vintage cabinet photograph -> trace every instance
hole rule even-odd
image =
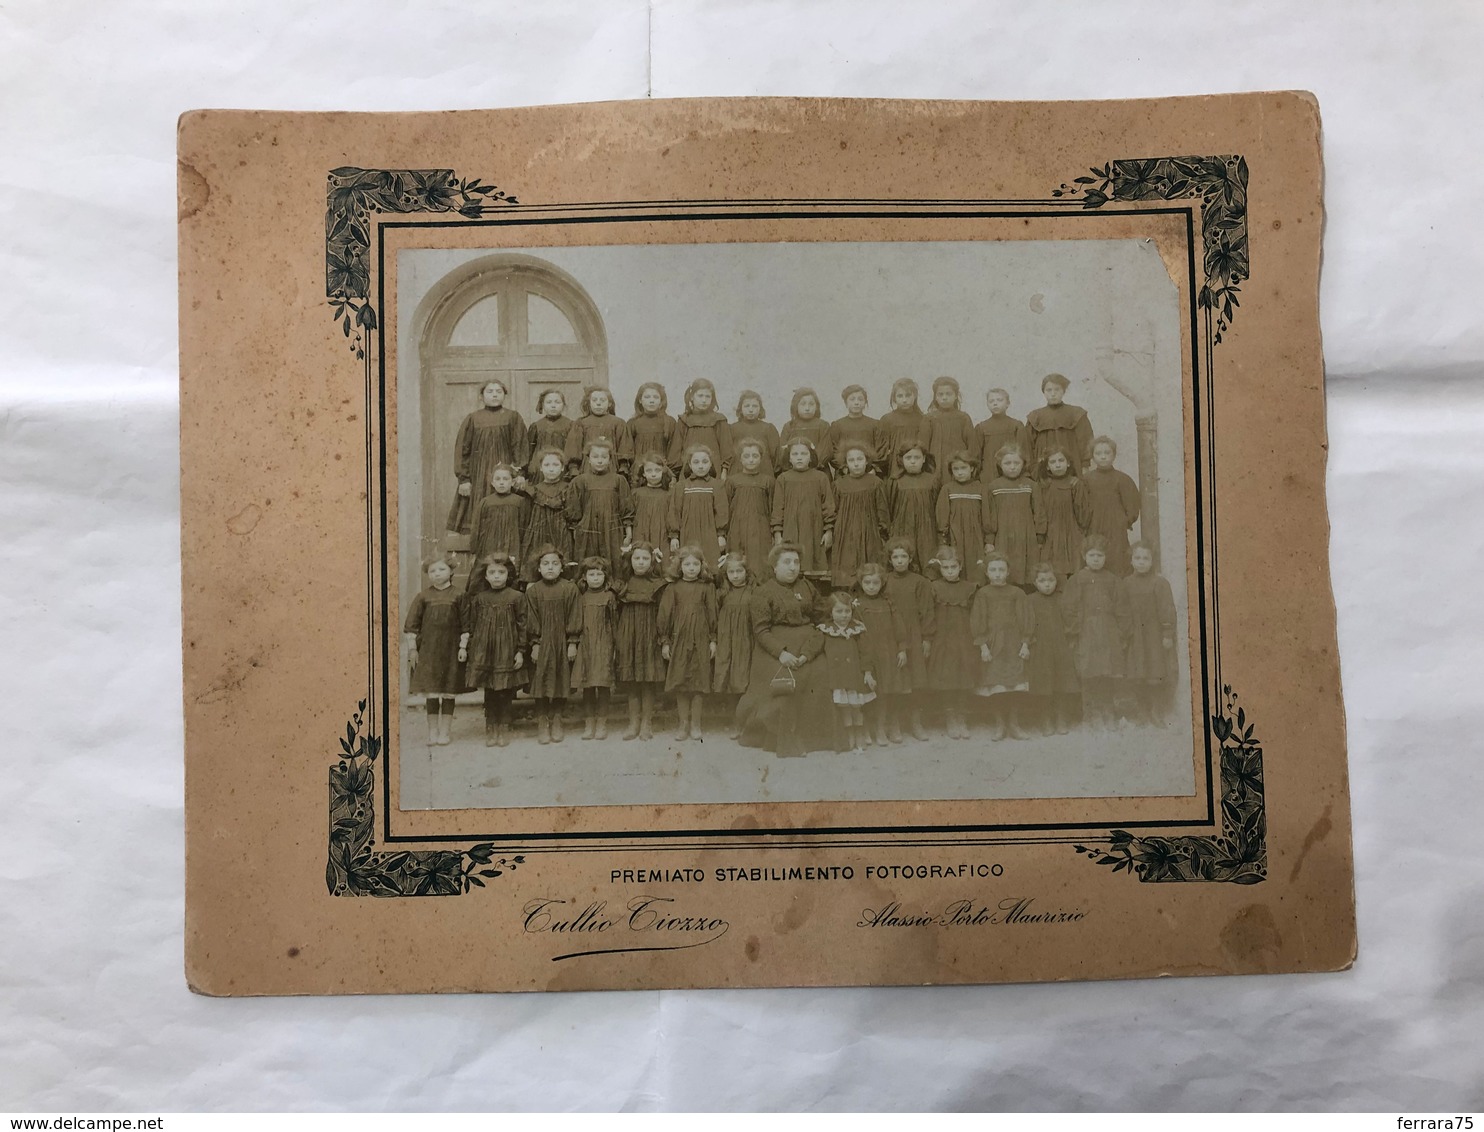
[[[199,990],[225,994],[1019,981],[1343,968],[1355,951],[1344,741],[1328,573],[1322,366],[1317,324],[1321,170],[1313,99],[1282,93],[1124,103],[1006,104],[804,100],[702,100],[390,116],[203,112],[182,120],[182,429],[187,701],[188,978]]]

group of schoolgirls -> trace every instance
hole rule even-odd
[[[427,696],[428,744],[448,744],[456,691],[483,689],[486,746],[507,746],[511,737],[513,699],[522,690],[532,698],[538,744],[564,741],[564,712],[569,698],[580,698],[584,713],[583,739],[606,740],[610,693],[626,691],[630,718],[623,739],[652,739],[656,699],[664,692],[674,695],[678,718],[677,739],[702,739],[703,698],[717,692],[734,704],[747,687],[753,640],[747,598],[753,579],[739,553],[725,556],[719,587],[712,578],[703,549],[684,545],[670,555],[670,568],[662,573],[660,554],[650,543],[634,540],[626,543],[617,580],[606,558],[594,554],[577,562],[575,583],[564,552],[549,544],[533,552],[534,579],[522,585],[517,560],[501,550],[486,556],[462,593],[452,583],[453,567],[442,557],[427,566],[428,586],[415,598],[404,627],[412,657],[412,693]]]
[[[942,611],[949,636],[969,627],[982,588],[1050,598],[1072,618],[1065,633],[1074,663],[1053,663],[1027,639],[1015,648],[1023,680],[999,643],[973,636],[978,665],[933,664],[935,679],[916,660],[930,657],[929,604],[895,611],[911,626],[913,686],[946,692],[949,735],[968,737],[960,691],[1044,695],[1043,727],[1065,730],[1080,692],[1088,721],[1115,723],[1120,714],[1162,722],[1161,695],[1141,691],[1133,710],[1109,682],[1167,686],[1173,682],[1173,610],[1168,584],[1130,550],[1128,533],[1139,514],[1139,489],[1113,465],[1118,449],[1110,438],[1095,435],[1084,409],[1064,402],[1067,379],[1051,373],[1040,386],[1046,403],[1021,422],[1008,415],[1009,393],[988,391],[989,416],[976,425],[961,408],[958,382],[945,376],[933,382],[930,411],[921,412],[917,383],[905,378],[892,386],[892,409],[879,419],[866,415],[867,393],[858,385],[841,390],[847,416],[826,423],[815,391],[797,390],[781,432],[768,422],[758,393],[742,393],[732,422],[716,410],[716,387],[702,378],[686,388],[684,413],[671,417],[662,385],[642,384],[629,421],[616,417],[608,389],[587,389],[580,418],[570,419],[560,391],[543,393],[540,417],[527,428],[497,380],[483,387],[483,404],[461,426],[455,452],[456,491],[447,530],[468,537],[471,594],[498,589],[486,575],[497,559],[505,563],[505,589],[564,589],[561,609],[524,603],[525,623],[504,635],[537,646],[519,659],[543,671],[539,681],[518,663],[497,670],[471,661],[467,673],[413,678],[413,691],[429,695],[430,741],[445,742],[452,707],[451,682],[487,689],[487,739],[508,741],[509,695],[529,674],[541,741],[561,736],[560,706],[574,689],[589,701],[584,737],[603,733],[603,699],[615,681],[635,684],[628,737],[650,737],[655,690],[682,691],[680,733],[700,735],[700,697],[714,688],[698,672],[696,643],[660,640],[674,656],[593,662],[608,646],[594,646],[578,667],[587,606],[612,605],[606,639],[622,643],[621,616],[629,606],[652,606],[657,627],[663,592],[686,593],[661,581],[707,583],[736,569],[741,580],[781,541],[800,546],[803,573],[838,588],[858,587],[892,542],[905,542],[915,577],[915,547],[941,547],[926,566],[955,595]],[[720,645],[716,590],[710,603],[669,612],[668,632],[694,614],[708,620],[707,659],[720,647],[714,690],[744,691],[750,644]],[[1153,589],[1160,647],[1135,646],[1146,574]],[[429,584],[408,615],[407,632],[415,635],[441,591],[429,567]],[[900,741],[896,718],[878,707],[869,738]],[[994,733],[1022,734],[1017,710],[996,711]],[[552,657],[546,621],[561,616],[562,658]],[[1112,615],[1111,632],[1086,632],[1082,617]],[[1018,624],[1036,620],[1036,614],[999,602]],[[1105,563],[1094,571],[1085,554],[1098,543]],[[746,625],[739,595],[731,617],[740,632]],[[559,660],[571,660],[575,676],[558,678]],[[1112,586],[1073,581],[1097,572]],[[616,585],[609,564],[618,562],[626,577]],[[471,627],[469,647],[484,656]],[[915,714],[909,729],[926,738]]]

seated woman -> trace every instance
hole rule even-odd
[[[773,578],[757,585],[750,600],[754,645],[748,688],[738,704],[736,721],[741,744],[745,746],[770,750],[781,757],[798,757],[812,751],[840,749],[835,734],[832,694],[823,657],[823,638],[815,623],[824,620],[813,589],[801,576],[801,550],[797,545],[785,542],[777,544],[768,555]],[[772,685],[773,676],[791,671],[797,685],[792,693],[778,695]]]

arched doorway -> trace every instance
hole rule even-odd
[[[421,532],[424,545],[462,550],[462,545],[449,545],[442,529],[455,488],[454,446],[462,419],[479,406],[482,386],[493,378],[503,381],[511,391],[506,403],[529,421],[537,414],[537,399],[544,389],[561,389],[574,416],[584,385],[608,385],[606,336],[597,306],[577,281],[554,265],[531,255],[500,253],[477,259],[444,277],[424,299],[425,320],[419,337],[422,483]]]

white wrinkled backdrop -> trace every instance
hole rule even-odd
[[[1138,4],[1123,0],[1045,10],[1014,3],[750,2],[561,2],[317,5],[24,0],[0,8],[0,280],[0,624],[4,625],[0,798],[0,1108],[75,1110],[371,1108],[1245,1108],[1478,1109],[1484,1106],[1478,1021],[1484,1008],[1484,873],[1474,841],[1483,777],[1476,726],[1484,593],[1472,573],[1484,556],[1477,500],[1484,497],[1484,322],[1476,314],[1481,227],[1469,196],[1484,177],[1477,137],[1484,16],[1472,3]],[[1332,557],[1350,728],[1361,956],[1350,974],[1010,987],[222,1001],[190,996],[182,979],[173,122],[188,107],[434,109],[653,96],[767,94],[1003,98],[1143,96],[1291,87],[1315,90],[1325,116],[1328,214],[1322,302],[1330,390]]]

